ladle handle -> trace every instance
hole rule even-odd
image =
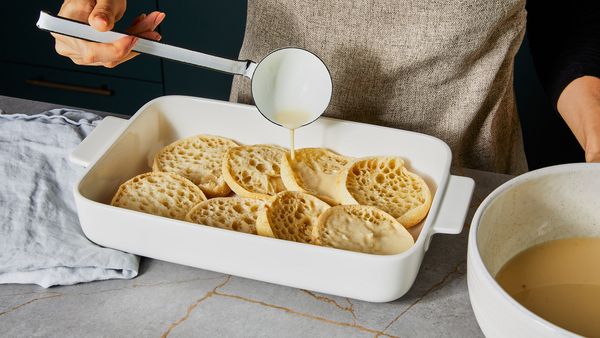
[[[133,51],[152,55],[189,64],[211,69],[227,73],[243,75],[251,78],[256,64],[250,61],[232,60],[162,43],[138,37],[138,40],[134,46]],[[36,24],[38,28],[47,31],[95,42],[109,43],[128,35],[112,31],[101,32],[86,24],[53,15],[41,10],[39,18]]]

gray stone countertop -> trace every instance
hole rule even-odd
[[[415,283],[406,295],[391,303],[371,303],[251,280],[151,259],[142,259],[139,276],[131,280],[111,280],[45,289],[35,285],[0,285],[0,336],[7,337],[139,337],[193,336],[226,337],[386,337],[482,337],[470,304],[466,279],[466,261],[468,226],[474,212],[485,196],[498,186],[508,180],[511,176],[457,168],[453,173],[474,178],[476,186],[465,228],[460,235],[435,235],[426,254]],[[0,96],[0,108],[6,113],[36,113],[58,106],[9,98]]]

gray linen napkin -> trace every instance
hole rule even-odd
[[[69,162],[68,155],[93,129],[101,119],[99,115],[70,109],[55,109],[38,115],[4,114],[0,111],[0,283],[38,284],[43,287],[117,278],[133,278],[138,274],[139,258],[133,255],[96,245],[88,240],[81,230],[72,193],[75,181],[82,173],[83,169]]]

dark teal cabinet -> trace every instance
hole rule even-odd
[[[183,47],[229,58],[237,58],[242,42],[245,25],[246,7],[246,2],[237,0],[203,1],[165,0],[159,2],[159,9],[168,14],[161,28],[164,42]],[[231,85],[232,75],[225,74],[166,60],[163,63],[165,92],[171,94],[180,94],[214,98],[228,100]]]
[[[90,73],[36,66],[17,64],[13,64],[3,70],[0,85],[0,93],[8,96],[34,98],[35,100],[62,104],[66,105],[116,113],[130,115],[145,103],[153,98],[163,95],[162,83],[116,77]]]
[[[140,56],[133,62],[124,64],[114,69],[109,69],[102,67],[83,67],[73,64],[70,59],[57,55],[54,49],[54,40],[48,33],[38,30],[35,25],[40,10],[44,9],[57,14],[62,2],[56,1],[28,0],[26,1],[4,1],[1,7],[11,7],[1,12],[6,13],[12,13],[0,20],[0,28],[2,32],[3,48],[0,48],[0,60],[7,62],[32,65],[119,77],[158,82],[162,82],[162,75],[160,59],[149,56]],[[118,24],[117,29],[124,29],[138,13],[156,11],[157,5],[152,1],[135,0],[129,2],[130,9],[126,13],[123,19]]]
[[[115,68],[77,66],[68,59],[57,55],[54,50],[54,41],[50,35],[37,29],[35,25],[40,9],[57,13],[62,1],[32,1],[6,1],[0,4],[3,13],[11,13],[0,21],[3,45],[0,49],[0,95],[5,95],[131,115],[144,103],[156,97],[171,94],[193,95],[227,100],[231,84],[231,76],[199,68],[162,60],[152,56],[142,55]],[[164,42],[235,59],[241,46],[245,24],[246,2],[229,0],[216,2],[206,1],[163,0],[158,1],[130,0],[124,17],[117,25],[117,30],[124,30],[137,15],[159,9],[168,14],[160,29]]]

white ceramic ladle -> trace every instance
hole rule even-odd
[[[284,48],[273,51],[257,63],[249,60],[232,60],[182,48],[146,39],[140,37],[133,48],[135,51],[227,73],[241,75],[251,78],[251,88],[254,101],[261,114],[272,122],[290,129],[296,129],[314,121],[325,111],[331,98],[332,90],[332,82],[330,74],[322,60],[309,51],[298,48]],[[127,35],[113,31],[99,32],[86,24],[52,15],[42,10],[37,23],[39,29],[96,42],[109,43]]]

